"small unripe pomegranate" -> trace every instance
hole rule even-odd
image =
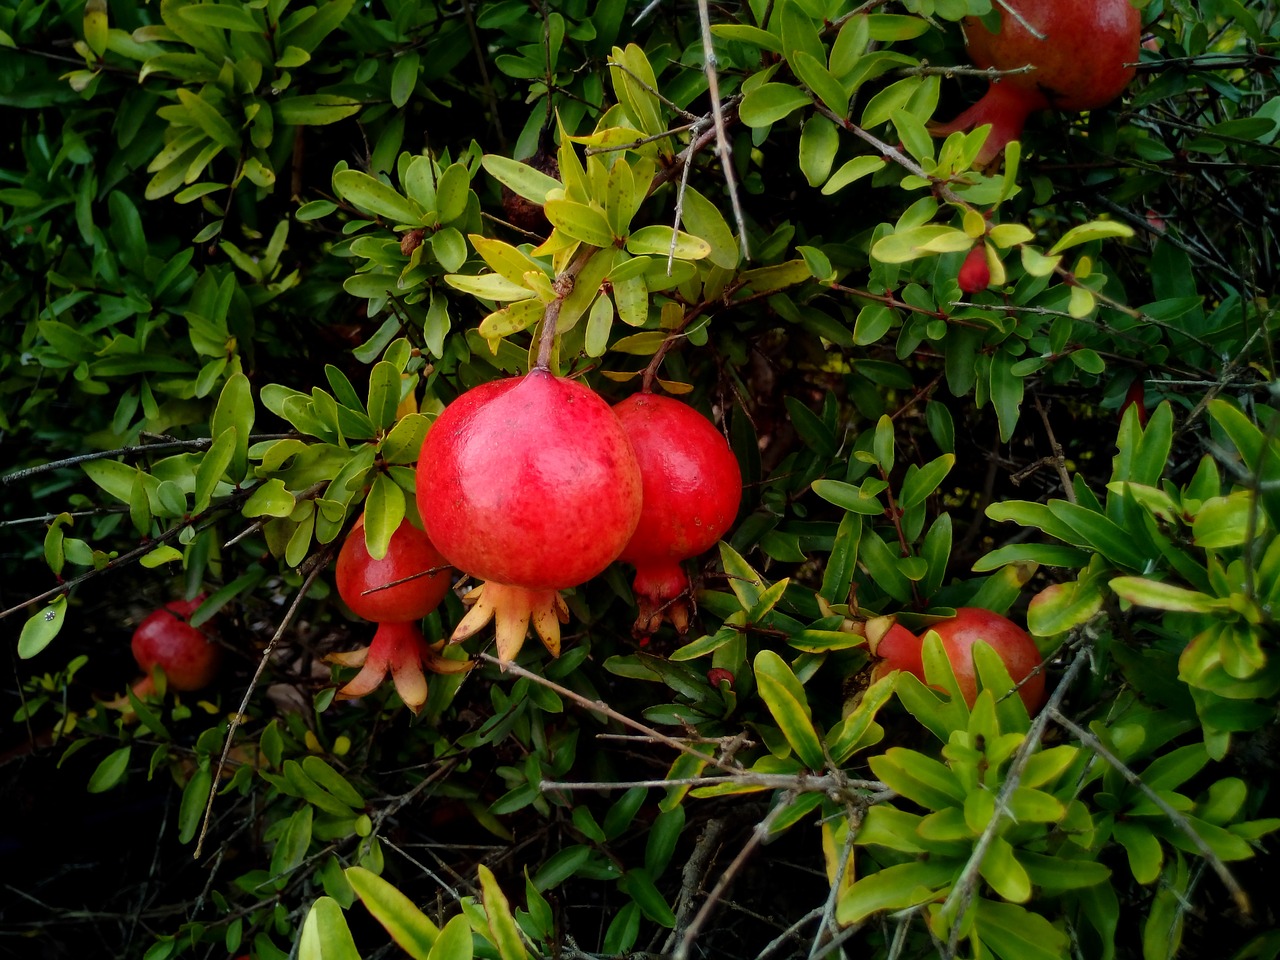
[[[439,654],[443,643],[428,645],[417,622],[438,605],[451,586],[446,562],[425,534],[405,519],[391,536],[385,556],[380,560],[373,559],[366,546],[364,519],[362,515],[351,529],[339,553],[335,580],[340,597],[358,616],[379,624],[368,647],[346,653],[331,654],[325,659],[343,666],[360,667],[360,672],[336,693],[340,699],[359,698],[375,690],[389,673],[402,700],[416,714],[427,700],[428,688],[423,668],[439,673],[458,672],[470,668],[468,661],[448,660]]]
[[[957,275],[957,281],[962,291],[968,294],[977,293],[987,288],[991,281],[991,272],[986,257],[985,247],[981,243],[971,249],[963,262]]]
[[[631,446],[612,408],[586,386],[536,368],[524,376],[485,383],[463,394],[443,411],[426,435],[417,470],[417,500],[427,533],[451,564],[485,582],[467,595],[472,607],[450,638],[459,643],[495,619],[499,659],[512,661],[521,649],[530,621],[551,655],[560,653],[560,624],[567,621],[567,607],[557,591],[580,584],[603,571],[616,558],[635,530],[641,511],[641,478]]]
[[[963,22],[967,45],[974,64],[984,69],[1012,70],[1029,65],[1036,69],[1025,73],[1011,74],[992,81],[984,97],[949,123],[930,126],[933,133],[942,136],[988,124],[993,126],[975,164],[985,166],[1002,154],[1006,143],[1020,138],[1026,118],[1032,111],[1051,108],[1077,112],[1104,106],[1121,94],[1135,73],[1131,65],[1139,60],[1140,16],[1128,0],[1017,0],[1016,10],[1044,39],[1037,38],[1015,18],[1002,10],[1000,31],[992,34],[977,17],[967,17]]]
[[[709,549],[728,530],[736,517],[742,493],[741,470],[725,438],[697,411],[678,400],[641,392],[619,403],[613,408],[637,456],[643,487],[643,505],[638,526],[618,559],[637,567],[633,586],[640,614],[633,629],[638,636],[656,631],[666,617],[682,635],[687,632],[689,580],[680,563]]]
[[[221,647],[200,630],[190,625],[189,618],[206,598],[202,594],[190,600],[171,602],[151,613],[140,622],[132,637],[131,647],[134,658],[146,676],[131,688],[140,699],[155,692],[153,668],[159,666],[163,671],[170,688],[180,691],[196,691],[215,681],[222,657]]]

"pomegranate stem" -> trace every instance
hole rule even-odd
[[[600,248],[594,246],[584,245],[566,269],[554,278],[553,285],[556,297],[545,306],[538,347],[538,355],[533,369],[549,371],[557,332],[558,318],[564,299],[572,293],[576,278],[588,261]]]

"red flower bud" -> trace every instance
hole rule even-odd
[[[987,263],[985,251],[983,245],[977,245],[970,250],[957,275],[957,280],[962,291],[969,294],[973,294],[985,289],[989,285],[991,278],[990,269]]]

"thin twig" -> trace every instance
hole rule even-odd
[[[688,960],[690,949],[715,908],[751,854],[767,841],[772,825],[781,814],[791,806],[798,794],[793,791],[784,795],[762,820],[756,825],[746,843],[723,873],[686,930],[682,939],[672,955],[672,960]]]
[[[221,775],[234,741],[234,736],[248,708],[251,697],[274,649],[292,620],[315,580],[326,566],[334,544],[312,557],[310,569],[290,606],[286,612],[277,630],[265,648],[236,713],[231,719],[221,755],[212,780],[193,859],[200,858],[220,782]]]
[[[47,472],[107,458],[140,456],[149,454],[182,451],[195,451],[208,449],[214,443],[214,438],[194,438],[189,440],[179,440],[131,446],[79,455],[22,469],[0,476],[0,485],[8,485]],[[250,442],[297,437],[296,433],[254,435],[250,436]]]
[[[700,889],[711,858],[720,843],[720,839],[725,827],[725,819],[714,818],[706,823],[692,854],[686,862],[682,871],[682,880],[675,911],[676,921],[662,949],[664,954],[673,950],[684,934],[689,924],[696,894]]]
[[[727,763],[700,751],[679,740],[665,735],[616,711],[601,700],[593,701],[557,683],[528,670],[513,662],[501,660],[481,651],[478,655],[481,660],[496,665],[517,676],[526,678],[545,687],[591,711],[596,712],[645,734],[658,742],[717,767],[733,775],[744,771],[739,765]]]
[[[1056,467],[1063,489],[1064,495],[1069,502],[1073,504],[1077,503],[1077,497],[1069,474],[1067,470],[1064,450],[1057,439],[1049,420],[1047,411],[1037,394],[1033,394],[1033,401],[1043,423],[1052,453],[1052,463]]]
[[[715,128],[717,145],[735,219],[739,231],[740,247],[744,261],[750,259],[750,254],[744,214],[741,205],[732,160],[732,151],[726,132],[724,115],[719,95],[717,67],[709,21],[708,0],[698,0],[698,8],[704,57],[704,66],[709,86],[709,93]]]

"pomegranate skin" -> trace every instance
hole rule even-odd
[[[134,658],[145,674],[142,690],[135,688],[140,696],[151,690],[150,678],[153,667],[159,665],[164,671],[170,688],[181,691],[195,691],[211,684],[216,677],[222,658],[222,649],[200,630],[189,625],[188,620],[206,597],[201,595],[191,600],[171,602],[154,611],[141,621],[132,636],[131,647]]]
[[[740,468],[726,440],[704,416],[680,401],[643,392],[626,399],[613,408],[635,452],[643,484],[643,505],[638,526],[618,558],[637,567],[634,587],[641,614],[636,626],[637,634],[651,633],[661,623],[663,608],[689,589],[689,580],[679,563],[705,551],[717,542],[735,520],[743,491]],[[682,608],[670,610],[672,620],[682,634],[687,626],[687,612]]]
[[[374,622],[405,622],[419,620],[436,607],[450,588],[450,576],[444,571],[415,578],[386,589],[378,590],[381,586],[436,568],[449,566],[426,534],[404,519],[392,536],[385,556],[380,560],[373,560],[366,547],[363,514],[353,526],[342,546],[337,561],[335,578],[339,594],[350,609],[360,618]]]
[[[875,681],[895,670],[904,670],[924,680],[924,670],[922,656],[922,638],[896,623],[878,640],[871,652],[873,656],[880,658],[872,672],[871,681]]]
[[[991,123],[992,129],[976,163],[985,166],[1001,154],[1008,141],[1019,139],[1027,116],[1036,110],[1053,108],[1076,112],[1104,106],[1121,94],[1134,75],[1132,64],[1139,59],[1141,17],[1128,0],[1018,0],[1017,12],[1043,36],[1042,40],[1031,34],[1017,19],[1002,12],[1000,32],[992,34],[977,17],[963,20],[968,49],[975,66],[984,69],[1013,70],[1030,64],[1036,69],[1028,73],[1007,75],[990,84],[987,94],[953,121],[930,128],[938,136]]]
[[[1045,683],[1043,673],[1035,670],[1042,662],[1038,649],[1027,632],[1003,616],[981,608],[960,607],[953,618],[930,627],[939,635],[966,703],[972,706],[977,696],[977,681],[972,656],[973,643],[983,639],[1000,655],[1013,681],[1020,684],[1018,691],[1029,713],[1036,713],[1045,701]]]
[[[453,566],[491,583],[556,591],[579,584],[602,572],[627,543],[640,517],[642,492],[640,474],[630,445],[612,409],[588,387],[535,368],[525,376],[487,383],[466,392],[446,408],[428,432],[420,456],[417,477],[418,504],[428,536]]]

